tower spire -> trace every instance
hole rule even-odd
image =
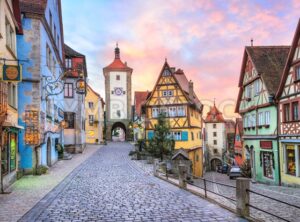
[[[120,50],[118,46],[118,42],[116,42],[115,55],[115,59],[120,59]]]

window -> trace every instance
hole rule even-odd
[[[94,120],[94,115],[89,115],[89,125],[92,126],[93,126]]]
[[[296,157],[295,146],[293,145],[286,145],[286,173],[293,176],[296,176]]]
[[[64,115],[64,120],[65,120],[67,124],[66,125],[66,129],[74,129],[75,123],[75,113],[69,112],[65,112]]]
[[[245,88],[246,92],[246,97],[248,98],[252,98],[252,85],[250,85],[246,86],[246,90]]]
[[[160,113],[164,115],[166,118],[168,115],[168,109],[164,107],[162,108],[160,108]]]
[[[58,109],[57,105],[54,104],[54,118],[57,122],[58,120]]]
[[[163,76],[170,76],[171,74],[169,70],[167,69],[165,69],[163,73]]]
[[[216,128],[216,124],[213,124],[213,128],[215,129]]]
[[[116,75],[116,80],[120,80],[120,75]]]
[[[52,61],[52,54],[49,46],[48,45],[47,43],[46,48],[46,60],[47,66],[51,71]]]
[[[169,115],[170,117],[174,117],[177,116],[177,111],[176,107],[169,107]]]
[[[8,46],[10,50],[14,53],[15,53],[15,35],[14,30],[10,24],[10,23],[6,17],[5,29],[6,27],[6,46]]]
[[[247,116],[244,116],[243,119],[243,124],[244,128],[248,127],[247,122]]]
[[[46,111],[47,117],[51,117],[52,119],[52,107],[51,100],[48,98],[46,102]]]
[[[8,104],[12,107],[17,108],[17,89],[16,85],[12,83],[8,83]]]
[[[181,136],[181,132],[173,132],[173,139],[179,141],[180,141],[182,137]]]
[[[191,139],[194,140],[194,134],[195,133],[191,132]]]
[[[217,132],[213,132],[213,137],[217,137]]]
[[[283,118],[285,122],[291,121],[290,120],[290,104],[284,104],[283,106],[284,110],[283,114],[284,112],[284,118]]]
[[[256,126],[256,114],[252,114],[251,117],[251,126],[254,127]]]
[[[88,107],[91,109],[95,108],[94,107],[94,103],[92,102],[88,102]]]
[[[152,108],[152,116],[153,118],[157,118],[159,113],[159,109],[157,108]]]
[[[265,123],[266,125],[270,125],[270,111],[266,111],[265,114]]]
[[[56,26],[54,24],[54,32],[53,37],[55,42],[56,34]]]
[[[66,67],[67,69],[71,69],[72,67],[72,59],[71,58],[67,58],[65,59]]]
[[[15,170],[16,168],[16,163],[17,143],[17,134],[15,133],[5,131],[5,132],[2,133],[2,140],[1,159],[1,163],[2,175],[5,175]]]
[[[162,93],[163,96],[165,97],[169,96],[173,96],[173,91],[171,90],[164,90]]]
[[[259,79],[255,81],[254,84],[255,91],[255,95],[258,95],[260,92],[260,80]]]
[[[73,98],[73,83],[65,83],[64,86],[64,97],[67,98]]]
[[[238,141],[240,141],[240,135],[236,135],[236,136],[235,140]]]
[[[52,30],[52,22],[53,24],[52,18],[52,14],[50,10],[49,11],[49,24],[51,32]]]
[[[260,126],[264,125],[263,118],[263,114],[265,113],[261,112],[259,113],[258,114],[258,125]]]
[[[298,106],[299,108],[298,103],[299,102],[293,102],[292,105],[292,120],[296,121],[299,120],[299,111]]]
[[[185,116],[185,107],[184,106],[180,106],[178,107],[177,108],[177,115],[180,116]]]
[[[263,172],[264,176],[268,178],[273,179],[273,153],[271,152],[261,152],[261,154],[263,165]]]
[[[298,67],[295,67],[295,76],[296,80],[300,80],[300,66],[296,66]]]
[[[213,140],[214,145],[217,145],[217,140]]]

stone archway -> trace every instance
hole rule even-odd
[[[51,141],[50,136],[47,141],[47,166],[49,166],[50,167],[52,163],[51,162]]]
[[[222,166],[222,161],[221,160],[217,158],[214,158],[210,160],[210,168],[212,171],[216,171],[218,166]]]
[[[127,141],[126,140],[126,128],[125,124],[124,124],[121,122],[117,122],[113,124],[111,130],[111,135],[112,141],[121,142]]]

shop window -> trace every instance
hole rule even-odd
[[[295,176],[296,174],[296,163],[295,150],[295,146],[293,145],[287,145],[286,148],[286,172],[287,174]]]
[[[266,177],[272,179],[273,179],[273,153],[271,152],[262,152],[261,155],[263,167],[263,173],[264,177]]]
[[[15,170],[16,168],[16,162],[17,142],[17,135],[18,134],[14,133],[3,132],[3,145],[1,151],[1,167],[2,175],[5,175]]]
[[[1,151],[1,169],[2,175],[6,175],[8,173],[9,169],[8,166],[9,168],[9,163],[8,159],[9,155],[9,149],[8,145],[9,147],[8,136],[8,132],[3,132],[3,141],[2,141],[3,143]]]

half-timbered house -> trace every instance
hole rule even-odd
[[[281,181],[283,185],[300,185],[300,119],[299,114],[300,92],[300,19],[294,36],[294,37],[289,55],[282,77],[279,89],[276,95],[276,98],[279,102],[278,108],[279,116],[278,114],[279,122],[279,135],[280,165]]]
[[[244,133],[243,138],[243,146],[249,154],[252,170],[252,176],[255,181],[271,184],[279,184],[279,172],[277,132],[277,108],[274,97],[278,89],[280,80],[289,50],[288,46],[250,46],[245,48],[241,70],[240,74],[238,98],[236,108],[236,112],[242,116]]]
[[[163,66],[153,90],[150,95],[145,104],[146,118],[146,138],[151,139],[154,135],[154,129],[159,113],[165,113],[169,121],[171,129],[172,135],[175,141],[175,149],[183,148],[187,152],[189,157],[193,164],[193,173],[197,176],[202,176],[202,164],[203,160],[202,149],[202,105],[195,93],[193,87],[193,82],[188,80],[184,73],[181,69],[176,70],[168,65],[167,60]]]

